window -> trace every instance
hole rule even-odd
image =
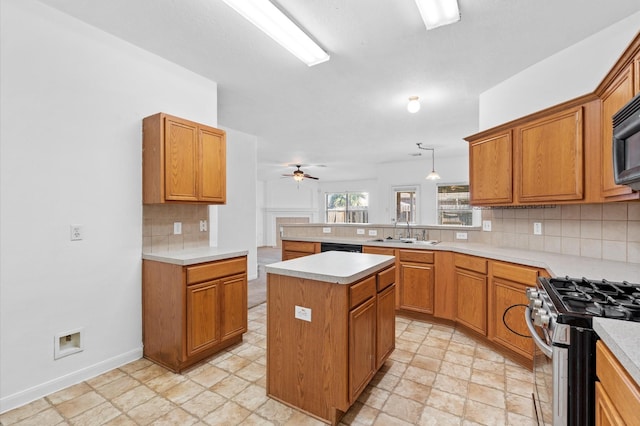
[[[415,187],[410,188],[398,188],[394,189],[395,219],[397,223],[416,223],[417,217],[417,191]]]
[[[366,192],[342,192],[338,193],[326,193],[325,201],[326,209],[326,223],[368,223],[368,200],[369,194]]]
[[[473,209],[469,202],[470,195],[468,184],[448,184],[444,185],[438,185],[437,204],[438,220],[438,224],[447,225],[470,226],[474,224]]]

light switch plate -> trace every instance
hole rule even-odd
[[[331,228],[329,227],[323,227],[322,231],[326,234],[331,233]]]
[[[482,223],[482,227],[483,231],[485,231],[490,232],[492,228],[491,229],[492,224],[490,220],[484,220]]]
[[[312,309],[303,307],[296,305],[295,306],[295,312],[294,314],[296,319],[299,319],[304,321],[311,322]]]
[[[466,232],[456,232],[456,239],[461,240],[467,240],[468,238],[468,236]]]
[[[174,222],[174,228],[173,233],[176,235],[182,234],[182,223],[180,222]]]
[[[365,234],[365,230],[363,229],[358,228],[357,231],[357,235],[363,235]]]
[[[533,231],[534,235],[542,235],[542,224],[539,222],[534,222],[533,227]]]
[[[377,236],[377,230],[373,229],[371,230],[369,230],[368,233],[369,236]]]

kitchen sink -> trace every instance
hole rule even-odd
[[[378,239],[370,240],[370,242],[396,243],[410,244],[423,245],[435,245],[440,242],[436,240],[418,240],[414,238],[404,238],[396,239],[388,238],[386,239]]]

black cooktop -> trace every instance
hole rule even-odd
[[[586,324],[591,325],[590,317],[602,317],[640,322],[640,284],[630,283],[626,281],[620,282],[612,282],[605,280],[594,280],[583,278],[538,278],[544,288],[550,296],[558,313],[558,322],[563,323],[570,323],[586,319]]]

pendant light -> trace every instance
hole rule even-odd
[[[422,147],[422,143],[417,143],[418,148],[423,150],[427,150],[432,152],[432,170],[426,177],[427,180],[437,180],[441,179],[440,175],[435,171],[435,149],[433,148],[428,148]]]
[[[408,98],[409,100],[407,107],[408,112],[412,113],[416,113],[420,110],[420,106],[419,97],[417,96],[412,96]]]

